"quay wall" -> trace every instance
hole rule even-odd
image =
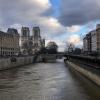
[[[11,59],[12,58],[8,58],[0,59],[0,70],[8,69],[11,68],[18,67],[26,65],[31,64],[33,63],[34,57],[16,57],[16,61],[12,62]]]
[[[45,62],[49,63],[53,63],[56,62],[56,55],[46,55],[45,58]]]
[[[43,53],[41,56],[40,54],[37,58],[37,62],[42,62],[51,63],[56,62],[56,54],[46,54],[44,55]]]
[[[97,85],[100,86],[100,76],[94,73],[93,72],[83,68],[78,65],[77,65],[74,63],[69,61],[65,61],[65,64],[66,62],[69,66],[70,64],[70,67],[78,72],[83,75]]]

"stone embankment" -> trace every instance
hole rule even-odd
[[[33,63],[34,57],[18,57],[14,58],[8,58],[0,59],[0,70],[2,70],[12,68],[26,65],[31,64]]]
[[[89,70],[85,68],[80,65],[75,64],[74,62],[68,61],[65,60],[65,63],[69,65],[70,65],[70,67],[78,72],[83,75],[87,78],[93,82],[97,85],[100,86],[100,75],[95,73],[91,70]],[[99,69],[98,68],[98,70],[99,70]]]
[[[9,68],[19,67],[31,64],[37,62],[45,62],[49,63],[57,61],[56,60],[56,55],[52,55],[46,54],[48,55],[37,55],[33,56],[21,57],[7,58],[0,59],[0,70],[11,69]]]
[[[56,58],[56,54],[42,54],[37,57],[37,62],[43,62],[48,63],[52,63],[56,62],[57,56]]]

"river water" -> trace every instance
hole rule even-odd
[[[23,67],[19,68],[12,69],[0,72],[0,100],[100,100],[100,88],[96,86],[85,78],[71,69],[70,68],[67,64],[66,66],[62,60],[59,60],[55,63],[39,63]]]

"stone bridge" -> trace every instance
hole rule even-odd
[[[61,59],[65,56],[62,54],[40,54],[39,56],[38,54],[37,61],[38,62],[55,62],[57,58],[58,59]]]

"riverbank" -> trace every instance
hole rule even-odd
[[[8,58],[0,59],[0,70],[10,69],[11,68],[18,67],[26,65],[31,64],[33,63],[34,57],[30,56],[32,57],[28,56],[30,57],[22,57]]]
[[[70,61],[65,61],[66,64],[70,65],[71,68],[83,75],[97,85],[100,86],[100,75],[98,74],[97,74],[91,70],[89,68],[89,70],[84,67],[82,67],[82,66]]]

